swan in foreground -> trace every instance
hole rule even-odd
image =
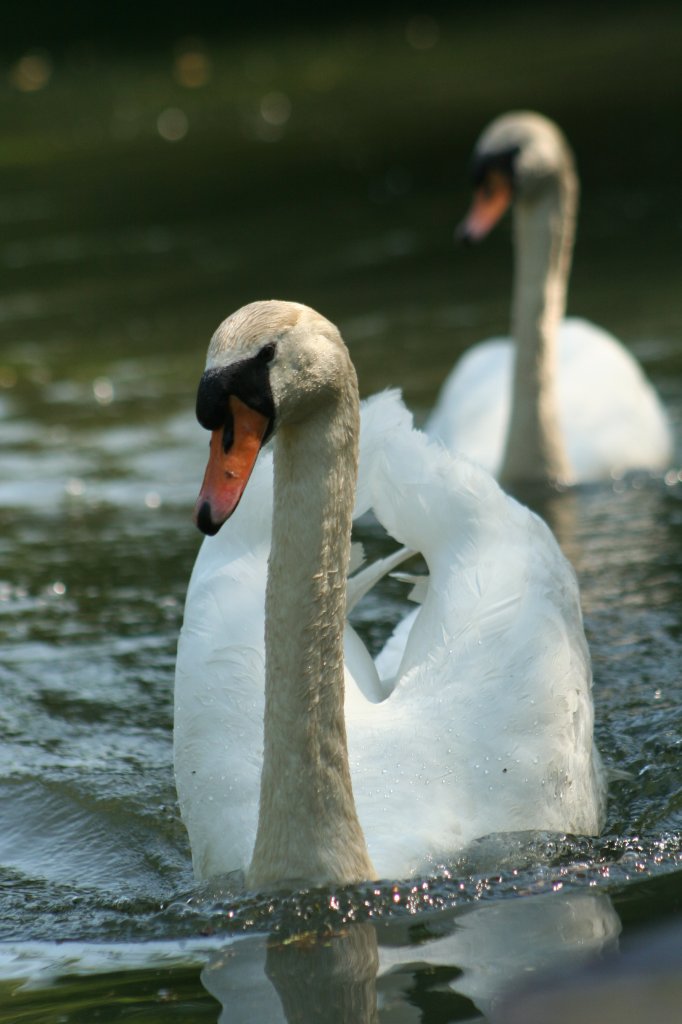
[[[296,303],[269,301],[244,306],[221,324],[212,338],[197,398],[197,418],[211,433],[209,461],[194,517],[205,538],[190,581],[176,667],[174,752],[177,789],[198,879],[241,869],[249,887],[407,877],[442,863],[478,836],[527,829],[597,833],[605,810],[603,771],[592,741],[591,673],[575,579],[545,523],[502,492],[490,475],[464,458],[455,458],[412,428],[410,416],[394,392],[365,402],[361,432],[357,382],[351,359],[336,327],[314,311]],[[354,501],[356,515],[370,509],[398,543],[423,554],[429,575],[417,584],[422,603],[400,623],[375,663],[346,620],[347,607],[405,553],[347,577]],[[273,444],[258,457],[261,446],[272,434]]]
[[[538,114],[518,111],[501,116],[488,126],[476,144],[473,161],[475,187],[473,204],[458,233],[472,242],[484,237],[513,202],[515,254],[511,338],[498,338],[477,345],[465,354],[445,382],[426,429],[430,435],[441,439],[450,450],[463,452],[507,484],[526,483],[574,484],[607,479],[631,470],[663,470],[672,461],[672,436],[664,408],[636,360],[608,333],[583,319],[564,319],[578,197],[578,182],[571,150],[556,124]]]

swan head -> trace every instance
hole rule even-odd
[[[477,241],[485,237],[500,219],[513,202],[533,203],[549,189],[556,188],[566,175],[574,176],[572,152],[563,134],[556,124],[542,115],[532,112],[522,111],[503,114],[488,125],[479,138],[475,146],[472,161],[472,172],[474,195],[470,210],[457,231],[457,236],[466,241]]]
[[[347,350],[336,327],[310,307],[291,302],[271,300],[251,303],[239,309],[220,324],[210,341],[205,369],[198,387],[196,410],[198,422],[211,433],[209,461],[194,512],[195,523],[202,532],[213,536],[237,507],[261,448],[278,429],[299,423],[313,415],[316,409],[329,404],[349,380],[357,387],[354,370]]]

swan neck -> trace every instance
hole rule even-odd
[[[246,881],[254,887],[283,883],[351,882],[374,876],[354,805],[348,759],[344,713],[344,673],[343,640],[347,574],[358,455],[359,408],[354,372],[346,390],[305,422],[279,429],[274,452],[274,498],[273,529],[266,598],[266,686],[263,764],[258,828],[253,857]]]
[[[515,268],[512,313],[512,334],[516,342],[512,393],[511,414],[501,478],[505,483],[530,482],[562,483],[570,481],[571,472],[560,428],[556,377],[558,330],[564,316],[574,237],[578,184],[573,168],[568,168],[544,189],[542,195],[530,201],[519,200],[515,206],[514,227]]]

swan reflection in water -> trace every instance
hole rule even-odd
[[[478,1011],[488,1018],[507,991],[532,974],[550,969],[572,967],[614,945],[622,926],[608,896],[600,893],[568,892],[490,902],[462,911],[397,922],[352,925],[329,936],[303,935],[286,940],[273,938],[267,945],[248,939],[230,945],[214,956],[201,973],[202,984],[223,1005],[218,1024],[253,1024],[257,1022],[316,1024],[333,1021],[342,1024],[372,1024],[388,1018],[393,1022],[418,1022],[434,994],[452,1004],[449,1019],[476,1019]]]

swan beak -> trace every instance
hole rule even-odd
[[[209,458],[200,492],[194,509],[194,521],[202,532],[211,536],[215,535],[223,524],[234,512],[241,498],[270,424],[267,418],[232,395],[228,398],[229,417],[225,426],[212,431]]]
[[[483,239],[492,229],[511,205],[513,197],[512,184],[507,176],[498,171],[492,171],[487,174],[483,183],[475,189],[471,206],[465,218],[456,230],[456,238],[461,241],[470,242],[477,242]]]

